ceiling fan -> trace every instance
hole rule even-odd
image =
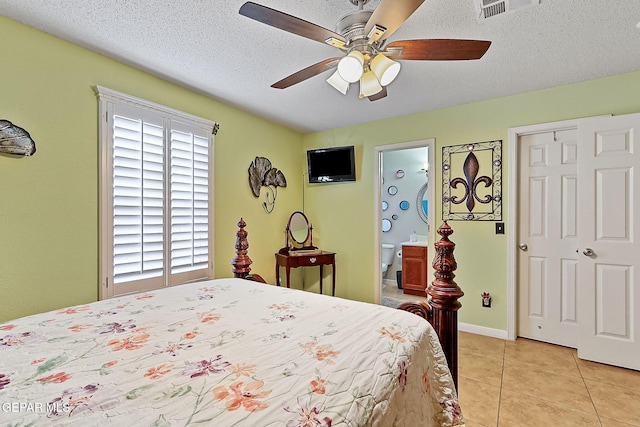
[[[492,42],[479,40],[441,39],[423,39],[396,41],[386,44],[387,40],[413,13],[426,0],[381,0],[376,10],[364,10],[363,7],[369,0],[348,0],[359,9],[345,16],[338,21],[335,32],[312,23],[277,10],[248,1],[240,7],[239,14],[263,23],[306,38],[328,44],[346,52],[345,56],[329,58],[305,68],[275,83],[271,87],[281,89],[287,88],[331,69],[338,68],[326,81],[345,95],[348,91],[350,84],[359,81],[359,97],[373,101],[384,98],[387,94],[386,86],[393,81],[400,71],[400,63],[395,60],[472,60],[482,58]]]

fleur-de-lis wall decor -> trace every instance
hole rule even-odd
[[[443,220],[481,220],[500,221],[502,217],[502,169],[501,140],[490,141],[443,147],[442,169],[443,173]]]

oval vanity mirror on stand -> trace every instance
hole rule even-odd
[[[295,211],[291,215],[287,224],[285,233],[286,237],[285,247],[281,251],[286,251],[304,249],[317,249],[313,245],[312,232],[313,226],[309,223],[308,219],[304,213],[300,211]]]

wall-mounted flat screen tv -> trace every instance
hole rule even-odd
[[[311,150],[307,151],[308,174],[310,183],[327,183],[332,182],[355,181],[356,177],[354,146],[344,146],[342,147],[335,147]]]

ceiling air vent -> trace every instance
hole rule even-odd
[[[540,0],[475,0],[476,5],[479,12],[479,19],[482,20],[498,15],[516,11],[520,9],[539,4]]]

